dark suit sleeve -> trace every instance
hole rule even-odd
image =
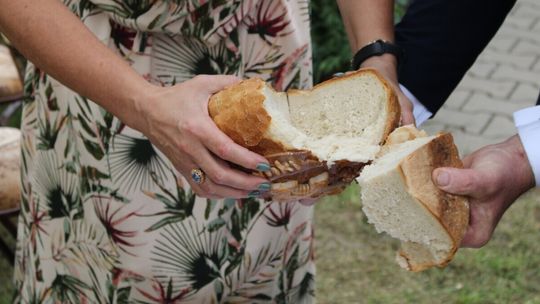
[[[399,81],[417,97],[432,113],[436,113],[495,34],[515,3],[515,0],[413,0],[401,22],[396,25],[396,43],[405,49],[406,58],[399,71]]]

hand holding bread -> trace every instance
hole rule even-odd
[[[463,238],[461,245],[465,247],[481,247],[489,241],[499,221],[505,212],[516,200],[519,196],[535,186],[534,176],[519,136],[515,135],[503,142],[482,148],[463,158],[464,168],[438,168],[433,173],[433,179],[443,191],[459,195],[464,195],[470,198],[470,222],[469,227]]]
[[[136,119],[135,127],[148,137],[152,143],[158,147],[190,184],[193,190],[200,196],[210,198],[244,198],[261,185],[269,183],[265,178],[248,174],[238,168],[256,170],[258,165],[267,163],[265,158],[236,144],[232,140],[216,127],[208,115],[208,98],[214,93],[237,82],[237,78],[233,76],[211,75],[201,75],[172,87],[155,87],[152,92],[148,92],[149,97],[139,110],[143,119]],[[199,170],[203,175],[199,181],[192,177],[193,170]]]
[[[458,248],[468,224],[469,212],[467,198],[444,192],[436,187],[431,179],[431,172],[438,167],[462,167],[461,163],[450,133],[430,136],[412,126],[396,129],[400,118],[400,108],[393,90],[381,75],[373,69],[362,69],[341,77],[324,82],[307,91],[276,92],[260,79],[245,80],[213,95],[209,103],[209,114],[220,129],[238,144],[262,155],[268,159],[272,167],[270,171],[260,174],[272,181],[272,187],[265,198],[277,201],[311,200],[326,195],[337,194],[358,177],[362,190],[363,209],[371,223],[381,232],[386,232],[402,241],[402,247],[397,257],[398,263],[407,270],[420,271],[435,266],[443,267],[451,260]]]

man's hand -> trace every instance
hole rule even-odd
[[[401,125],[411,124],[415,125],[415,119],[413,113],[413,106],[411,101],[404,95],[399,86],[397,74],[397,60],[393,54],[384,54],[381,56],[374,56],[367,59],[361,65],[362,68],[373,68],[380,72],[390,84],[396,93],[401,109]]]
[[[470,196],[470,218],[469,227],[462,241],[461,247],[483,247],[491,238],[494,230],[507,208],[522,194],[535,185],[533,174],[519,137],[515,135],[504,142],[479,149],[463,159],[464,169],[448,168],[439,168],[434,171],[432,177],[435,183],[443,190],[450,193]]]

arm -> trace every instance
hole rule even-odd
[[[394,0],[337,0],[337,1],[343,20],[352,51],[355,52],[365,45],[374,40],[381,39],[394,42],[393,12],[394,4]]]
[[[381,39],[394,42],[394,33],[393,18],[394,0],[337,0],[353,54],[372,41],[377,39]],[[408,99],[401,91],[398,84],[397,73],[397,60],[394,55],[388,54],[384,54],[381,56],[372,56],[362,63],[361,67],[371,67],[376,69],[384,75],[386,79],[390,82],[398,96],[402,113],[402,124],[407,124],[414,123],[414,118],[412,114],[412,107],[411,103]]]
[[[210,180],[201,185],[192,184],[195,191],[201,195],[209,197],[245,197],[247,193],[266,181],[230,168],[222,159],[230,161],[250,169],[256,169],[258,165],[268,163],[263,157],[253,153],[235,144],[214,125],[207,113],[207,102],[210,94],[238,80],[233,76],[202,76],[173,87],[158,87],[147,82],[133,70],[130,66],[101,43],[59,0],[44,0],[40,1],[22,0],[14,1],[0,0],[0,29],[26,57],[38,67],[75,91],[91,99],[112,113],[129,126],[142,132],[166,155],[184,176],[188,176],[191,169],[201,167],[208,175]]]
[[[21,0],[19,1],[0,1],[0,29],[26,58],[68,87],[98,103],[129,125],[141,129],[136,122],[141,110],[140,104],[153,87],[141,77],[125,62],[106,47],[83,25],[81,21],[64,6],[60,1],[55,0],[37,1]],[[128,108],[134,111],[124,111]]]

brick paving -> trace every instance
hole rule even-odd
[[[489,144],[499,142],[516,133],[516,129],[513,123],[512,112],[535,104],[540,88],[540,0],[518,0],[515,6],[496,35],[469,71],[445,104],[435,117],[420,127],[432,134],[443,130],[451,132],[462,155],[468,154],[480,147]]]

